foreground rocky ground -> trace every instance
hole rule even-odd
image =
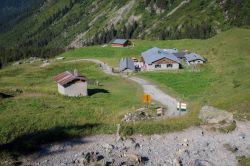
[[[103,165],[173,165],[177,166],[181,165],[204,166],[222,165],[233,166],[238,164],[236,156],[250,156],[250,122],[237,122],[237,127],[232,133],[224,133],[209,131],[206,126],[191,128],[184,131],[160,135],[146,136],[135,135],[125,140],[117,139],[117,135],[101,135],[72,140],[62,143],[54,145],[49,145],[42,147],[40,151],[23,159],[23,165],[94,165],[98,164]]]

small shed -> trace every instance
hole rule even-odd
[[[201,56],[197,54],[193,53],[189,53],[191,54],[186,54],[185,57],[186,61],[188,65],[197,64],[203,64],[205,61],[205,59]]]
[[[126,39],[116,39],[111,42],[112,47],[125,47],[129,46],[130,41]]]
[[[67,71],[60,74],[55,77],[54,78],[54,79],[57,84],[58,88],[58,92],[63,95],[73,97],[87,96],[88,94],[87,85],[87,81],[86,77],[81,75],[75,70],[76,71],[72,72]]]
[[[131,58],[125,57],[127,58],[122,58],[120,62],[120,71],[123,72],[131,72],[135,71],[135,66],[134,62]]]

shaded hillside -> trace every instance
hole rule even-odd
[[[4,0],[0,1],[0,32],[4,32],[7,31],[9,27],[14,26],[23,19],[30,16],[34,10],[35,10],[40,6],[43,1],[44,0]]]
[[[50,0],[42,3],[40,7],[25,17],[20,21],[11,20],[12,24],[7,24],[5,30],[0,32],[0,45],[5,48],[1,52],[1,57],[5,57],[2,63],[22,57],[31,56],[49,56],[54,55],[59,49],[59,53],[64,48],[76,48],[88,45],[99,44],[108,42],[115,37],[145,39],[164,39],[200,38],[203,39],[208,38],[233,26],[247,26],[250,22],[249,10],[250,6],[250,1],[246,0],[237,1],[233,0],[176,0],[104,0]],[[12,51],[12,56],[18,58],[6,58],[6,55]],[[45,53],[41,50],[46,50]]]

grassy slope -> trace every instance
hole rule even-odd
[[[127,81],[119,77],[113,77],[107,76],[97,69],[94,64],[80,62],[82,63],[64,64],[57,63],[46,68],[40,68],[38,64],[21,65],[17,67],[9,66],[0,71],[0,86],[1,91],[14,91],[19,88],[24,91],[23,95],[19,95],[13,98],[4,99],[0,100],[0,143],[5,144],[13,141],[14,148],[12,152],[19,154],[31,149],[43,143],[60,140],[69,137],[101,133],[113,133],[115,130],[115,124],[120,122],[121,117],[127,112],[134,110],[142,105],[141,100],[143,93],[141,88],[135,84]],[[151,47],[156,46],[163,48],[168,48],[175,47],[179,49],[188,49],[201,54],[208,58],[208,63],[201,68],[201,72],[197,73],[191,72],[184,70],[176,72],[160,72],[140,73],[139,76],[145,77],[158,84],[161,88],[178,97],[185,98],[189,103],[191,110],[186,116],[178,118],[156,121],[138,122],[131,124],[122,124],[122,128],[131,127],[138,133],[146,134],[159,133],[180,130],[200,123],[197,117],[197,115],[202,105],[209,104],[233,111],[237,109],[236,115],[241,118],[245,116],[249,116],[249,84],[249,42],[250,34],[249,30],[243,29],[233,29],[208,40],[189,40],[167,41],[142,41],[138,40],[134,41],[136,48],[114,48],[97,46],[79,49],[70,51],[63,54],[67,59],[84,58],[96,58],[104,60],[112,65],[117,64],[122,56],[134,56],[139,57],[140,53]],[[88,97],[72,99],[58,95],[55,83],[52,80],[53,76],[65,70],[72,70],[75,68],[92,80],[98,80],[104,85],[101,87],[96,87],[91,84],[90,89],[100,88],[109,91],[109,93],[99,93]]]
[[[0,71],[0,86],[2,91],[20,89],[25,92],[19,96],[12,98],[0,100],[1,107],[0,108],[0,143],[6,143],[11,141],[15,138],[20,135],[39,131],[56,127],[69,126],[80,126],[88,123],[91,124],[103,124],[98,131],[108,133],[113,132],[115,124],[119,122],[121,117],[124,113],[135,109],[142,105],[141,100],[143,94],[141,89],[136,85],[118,77],[112,77],[104,75],[101,71],[97,70],[95,65],[88,63],[76,63],[72,64],[57,64],[44,69],[39,68],[34,65],[23,65],[20,67],[9,67]],[[85,74],[91,80],[99,80],[103,86],[97,87],[90,85],[90,93],[94,93],[98,88],[109,93],[97,93],[89,97],[77,98],[69,98],[58,95],[56,84],[52,81],[54,75],[66,70],[72,70],[76,67],[80,72]],[[134,95],[130,95],[132,92]]]
[[[248,103],[250,95],[248,90],[250,85],[249,72],[249,55],[250,47],[249,43],[250,37],[250,31],[247,29],[233,29],[206,40],[187,40],[189,39],[172,41],[148,41],[134,40],[135,46],[134,48],[117,48],[105,47],[105,48],[98,46],[83,48],[64,53],[62,56],[84,58],[93,57],[101,59],[112,65],[117,67],[120,58],[124,56],[139,57],[140,53],[154,46],[162,48],[177,48],[180,50],[187,49],[200,54],[207,58],[208,58],[208,63],[201,68],[201,72],[190,72],[187,70],[183,70],[179,72],[161,72],[141,73],[139,75],[147,78],[157,83],[161,87],[174,95],[185,99],[191,102],[199,103],[199,105],[209,104],[238,113],[237,116],[249,118],[249,114]]]
[[[250,95],[249,89],[250,87],[250,77],[249,56],[250,46],[249,42],[250,38],[250,31],[245,29],[233,29],[206,41],[193,41],[184,48],[186,48],[204,55],[208,60],[206,67],[202,69],[201,73],[184,72],[180,74],[178,73],[146,73],[141,75],[161,84],[163,88],[172,90],[180,95],[184,95],[185,98],[191,101],[197,100],[202,104],[207,104],[232,111],[239,117],[250,119],[249,107]],[[180,41],[175,46],[182,49],[184,45],[180,48]]]
[[[97,69],[97,66],[91,63],[82,62],[76,63],[56,63],[46,68],[40,68],[40,63],[30,64],[25,64],[18,66],[10,66],[6,67],[0,71],[0,93],[14,94],[15,97],[0,99],[0,166],[5,161],[14,162],[15,158],[32,152],[38,148],[42,144],[51,143],[69,138],[102,133],[114,133],[116,129],[116,124],[121,122],[123,115],[136,109],[142,107],[143,92],[141,87],[134,83],[124,79],[125,78],[107,76]],[[88,77],[90,83],[96,80],[100,81],[102,86],[98,87],[89,84],[89,92],[94,94],[88,97],[78,98],[72,98],[64,97],[58,94],[56,85],[53,80],[53,76],[65,70],[72,70],[76,68]],[[197,112],[193,111],[186,116],[179,118],[156,121],[138,122],[131,124],[122,124],[122,132],[131,127],[133,131],[144,134],[160,133],[181,130],[190,126],[200,124],[197,116]],[[23,90],[23,93],[19,94],[15,90]],[[100,92],[95,94],[96,90]]]

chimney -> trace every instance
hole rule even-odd
[[[79,76],[78,70],[76,69],[74,69],[74,76]]]

